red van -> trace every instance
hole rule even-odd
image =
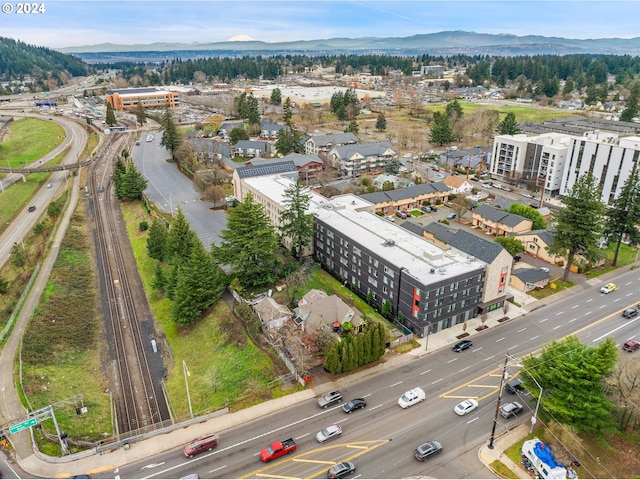
[[[194,440],[188,444],[184,448],[184,453],[186,457],[191,458],[195,455],[214,448],[218,445],[218,435],[212,434],[208,434]]]

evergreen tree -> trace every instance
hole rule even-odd
[[[462,117],[464,112],[462,107],[456,98],[447,104],[446,109],[446,114],[449,119],[454,123],[458,119]]]
[[[338,353],[338,343],[333,341],[329,346],[325,355],[324,364],[324,368],[328,371],[333,375],[335,375],[341,372],[341,364],[340,359]]]
[[[212,254],[218,263],[222,265],[229,265],[242,286],[261,286],[273,282],[276,277],[276,270],[278,266],[277,249],[279,242],[274,228],[271,224],[263,206],[254,202],[253,195],[249,193],[244,200],[227,213],[227,228],[221,232],[221,241],[220,246],[212,246]]]
[[[379,348],[378,353],[376,360],[377,359],[381,358],[384,354],[386,350],[386,339],[387,341],[386,331],[385,327],[380,323],[376,323],[378,332],[377,330],[379,341],[379,345],[378,343]]]
[[[441,146],[453,142],[456,138],[453,132],[452,126],[448,117],[441,112],[436,111],[434,114],[434,123],[431,127],[430,132],[430,136],[431,142]]]
[[[35,236],[36,235],[41,235],[43,239],[43,241],[46,237],[46,232],[45,223],[41,221],[42,222],[39,222],[35,225],[34,226],[32,230]]]
[[[285,124],[290,126],[292,122],[293,112],[293,108],[292,103],[289,97],[287,97],[284,103],[283,108],[283,119],[285,123]]]
[[[196,234],[191,228],[189,223],[180,207],[179,206],[177,212],[166,241],[166,259],[172,263],[175,261],[180,265],[186,263],[196,244],[200,242]]]
[[[497,131],[498,135],[515,135],[521,133],[521,131],[516,120],[516,116],[513,112],[509,112],[502,121],[498,124]]]
[[[380,356],[380,337],[378,333],[377,324],[373,324],[368,327],[367,333],[371,332],[370,333],[370,346],[371,344],[370,350],[371,354],[370,358],[370,362],[376,361]]]
[[[126,164],[126,172],[122,175],[118,175],[117,180],[114,178],[116,197],[121,200],[132,200],[141,198],[144,191],[147,188],[148,182],[137,169],[132,161],[128,161]]]
[[[626,101],[625,109],[623,111],[620,116],[620,121],[632,122],[634,118],[638,117],[640,98],[640,81],[637,81],[633,86],[630,94]]]
[[[280,105],[282,101],[281,90],[277,87],[272,90],[271,94],[270,99],[271,104],[276,105]]]
[[[167,280],[165,290],[165,294],[168,299],[173,300],[178,280],[179,274],[179,262],[174,259],[170,266],[170,273]]]
[[[559,341],[555,341],[545,347],[539,356],[531,356],[525,359],[522,377],[525,386],[535,398],[540,390],[535,382],[530,379],[532,375],[543,390],[544,394],[540,399],[540,413],[559,423],[570,425],[578,431],[592,433],[596,435],[603,435],[612,431],[615,425],[613,416],[614,406],[607,398],[608,389],[606,382],[616,366],[618,355],[618,349],[613,339],[609,337],[596,346],[583,345],[574,335]]]
[[[248,116],[248,121],[249,125],[259,125],[261,119],[259,111],[259,103],[257,99],[252,95],[247,96]]]
[[[164,223],[155,218],[150,227],[147,239],[147,252],[149,257],[161,262],[164,261],[167,248],[168,239],[169,233]]]
[[[598,246],[604,229],[604,206],[600,200],[600,193],[597,181],[591,173],[587,172],[579,178],[564,199],[564,207],[559,208],[553,216],[555,225],[552,231],[554,241],[547,248],[548,253],[565,257],[566,263],[563,277],[563,281],[567,281],[571,265],[576,255],[580,254],[592,262],[599,259],[602,255]]]
[[[616,242],[616,248],[612,264],[616,266],[620,247],[623,239],[628,238],[629,243],[636,245],[640,244],[640,230],[636,223],[640,217],[640,177],[638,169],[638,164],[634,163],[631,173],[624,183],[623,187],[618,196],[614,199],[612,207],[606,211],[606,218],[605,233],[606,237]]]
[[[217,301],[225,287],[224,276],[221,271],[213,262],[211,257],[199,241],[193,246],[188,259],[178,270],[178,279],[174,293],[171,314],[172,320],[179,325],[184,326],[194,323],[204,310]]]
[[[307,186],[299,179],[284,191],[283,198],[283,202],[284,208],[280,215],[280,225],[279,229],[283,237],[289,238],[291,242],[291,249],[298,253],[298,259],[301,263],[304,248],[310,245],[313,237],[313,215],[306,213],[309,207],[311,196],[310,192]]]
[[[249,135],[246,129],[242,126],[238,126],[233,128],[229,133],[229,141],[231,145],[235,145],[241,140],[249,140]]]
[[[167,106],[163,115],[161,122],[163,129],[163,135],[160,144],[170,151],[172,155],[179,147],[181,143],[180,136],[170,111]]]
[[[17,268],[22,268],[24,271],[28,262],[28,256],[26,251],[24,247],[16,242],[14,242],[10,250],[10,259],[12,265]]]
[[[376,129],[381,132],[386,130],[386,124],[387,126],[386,118],[383,112],[380,112],[377,118],[376,123]]]
[[[352,120],[347,127],[346,126],[345,132],[357,134],[359,132],[359,128],[356,120]]]
[[[143,125],[147,123],[147,119],[145,110],[139,98],[138,101],[135,111],[136,120],[138,124],[142,126]]]
[[[152,282],[152,288],[159,291],[163,291],[169,281],[164,273],[164,270],[161,262],[157,261],[155,265],[154,272],[154,276]]]
[[[239,118],[246,119],[249,115],[249,106],[247,100],[247,94],[244,92],[234,99],[234,108]]]
[[[114,110],[112,105],[108,102],[107,101],[106,112],[106,116],[105,121],[107,125],[112,126],[116,125],[117,122],[115,116]]]
[[[353,339],[357,361],[356,366],[357,367],[361,366],[365,364],[364,349],[364,337],[361,335],[356,335]]]

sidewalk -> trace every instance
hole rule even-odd
[[[344,388],[356,381],[379,372],[392,369],[444,347],[448,348],[459,340],[458,336],[465,334],[472,336],[480,332],[476,330],[480,325],[480,319],[473,319],[465,326],[460,324],[417,340],[421,346],[407,353],[388,356],[385,362],[373,367],[333,381],[321,382],[313,388],[259,404],[236,412],[224,414],[211,419],[156,435],[150,438],[130,444],[127,448],[121,447],[99,454],[91,451],[60,458],[48,457],[36,451],[18,458],[19,466],[33,476],[48,478],[60,478],[83,474],[97,474],[103,472],[118,472],[119,467],[144,459],[165,450],[179,449],[194,438],[213,432],[219,433],[263,416],[285,409],[290,406],[316,397],[334,389]],[[577,291],[606,282],[609,275],[605,275],[595,280],[590,280],[539,302],[522,293],[511,291],[520,307],[510,304],[506,314],[502,308],[488,314],[484,325],[490,329],[506,321],[519,317],[544,305],[561,300]],[[520,478],[527,479],[532,478],[521,466],[517,465],[503,454],[504,450],[528,435],[528,426],[523,424],[496,438],[494,450],[483,444],[478,453],[478,458],[488,467],[494,461],[499,459]],[[26,453],[23,445],[20,453]]]

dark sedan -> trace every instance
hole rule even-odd
[[[463,340],[454,345],[453,350],[455,352],[461,352],[473,346],[473,343],[469,340]]]
[[[363,408],[367,406],[367,403],[365,399],[361,398],[357,398],[352,400],[351,400],[345,404],[342,408],[345,413],[350,413],[355,410],[357,410]]]

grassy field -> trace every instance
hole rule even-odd
[[[518,122],[541,122],[552,119],[571,116],[573,113],[540,107],[533,107],[524,105],[515,105],[504,103],[481,103],[458,100],[463,109],[464,114],[472,114],[484,110],[497,110],[501,118],[510,113],[514,113]],[[431,107],[427,107],[427,110],[436,111],[444,111],[446,108],[446,103]]]
[[[64,129],[54,122],[32,118],[28,118],[13,121],[7,133],[2,140],[2,149],[0,149],[0,165],[15,167],[22,167],[40,158],[60,144],[64,139]]]

